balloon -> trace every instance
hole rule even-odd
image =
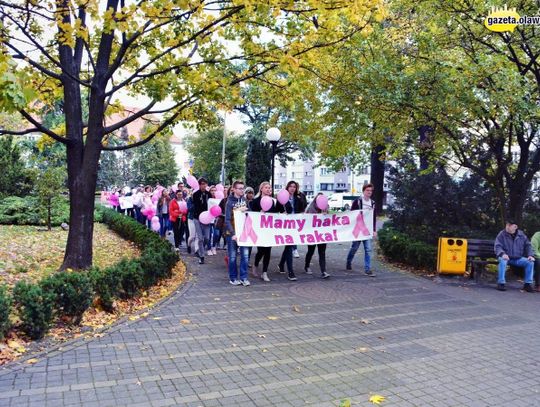
[[[141,213],[146,216],[147,219],[150,220],[154,217],[156,212],[154,208],[149,207],[142,210]]]
[[[199,221],[203,224],[210,224],[213,220],[214,219],[210,213],[209,211],[203,211],[199,216]]]
[[[290,195],[288,191],[284,189],[277,194],[277,200],[283,205],[285,205],[289,200]]]
[[[217,217],[221,215],[222,211],[221,207],[220,207],[216,205],[216,206],[211,207],[209,211],[210,213],[213,217]]]
[[[216,190],[215,194],[214,195],[216,199],[223,199],[224,197],[224,192],[221,190]]]
[[[153,216],[151,220],[151,228],[154,232],[158,232],[160,229],[160,224],[159,219],[157,216]]]
[[[193,175],[189,175],[186,179],[186,180],[188,184],[193,189],[198,189],[199,187],[198,181]]]
[[[178,205],[179,205],[179,209],[181,213],[187,213],[188,209],[187,207],[187,203],[184,201],[180,201]]]
[[[215,186],[217,192],[218,191],[224,191],[224,186],[220,183]]]
[[[260,205],[263,211],[267,211],[270,210],[273,205],[273,199],[268,196],[264,196],[261,198]]]
[[[318,195],[316,199],[316,204],[319,209],[323,211],[327,209],[328,207],[328,199],[325,195],[321,194],[322,195]]]

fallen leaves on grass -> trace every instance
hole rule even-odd
[[[32,226],[0,225],[0,269],[0,281],[11,287],[21,280],[37,281],[49,275],[59,269],[63,261],[68,233],[60,228],[55,228],[50,231],[38,231],[38,228]],[[132,242],[125,240],[101,223],[94,223],[93,258],[94,265],[103,268],[113,265],[124,257],[131,258],[140,256],[140,251]]]

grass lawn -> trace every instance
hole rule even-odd
[[[31,226],[0,225],[0,282],[12,286],[21,279],[36,281],[56,271],[62,263],[68,232],[56,227],[51,231],[42,231],[42,228]],[[105,267],[115,264],[123,257],[131,258],[140,256],[140,250],[132,243],[123,239],[100,223],[95,223],[94,228],[94,235],[93,244],[94,254],[93,259],[96,266]]]

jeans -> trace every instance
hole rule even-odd
[[[228,255],[228,259],[229,277],[230,281],[238,280],[237,257],[237,251],[240,250],[240,280],[244,280],[247,279],[248,273],[248,247],[243,246],[239,247],[236,241],[229,237],[227,243]]]
[[[316,248],[318,249],[319,263],[321,273],[324,273],[326,270],[326,259],[325,255],[326,249],[327,244],[318,244],[316,245],[308,245],[308,251],[306,255],[305,262],[305,269],[309,268],[310,266],[311,260]]]
[[[159,216],[160,224],[160,236],[163,237],[165,236],[167,231],[169,228],[169,215],[167,214],[161,214],[160,218]]]
[[[195,226],[195,230],[198,240],[198,256],[204,258],[205,256],[205,245],[209,238],[208,231],[209,233],[209,229],[208,225],[203,224],[197,219],[193,219],[194,224]]]
[[[502,257],[499,257],[498,270],[498,284],[506,284],[505,276],[506,270],[507,265],[511,265],[517,267],[521,267],[525,269],[525,276],[524,283],[533,283],[533,270],[534,262],[530,261],[524,257],[517,259],[504,260]]]
[[[347,265],[351,264],[356,253],[361,244],[363,243],[364,249],[364,268],[366,272],[371,270],[371,265],[372,240],[372,239],[369,239],[361,241],[353,241],[352,245],[349,251],[347,258]]]
[[[221,229],[217,228],[219,227],[214,227],[213,238],[212,242],[212,246],[213,248],[217,248],[219,245],[221,237]]]
[[[294,273],[293,266],[293,246],[285,246],[279,263],[279,269],[283,269],[285,263],[287,263],[287,267],[289,274]]]
[[[209,224],[208,227],[208,239],[206,247],[207,250],[211,250],[212,247],[216,245],[213,244],[215,233],[215,228],[214,224]]]

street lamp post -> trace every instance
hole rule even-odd
[[[271,179],[272,192],[272,196],[274,196],[274,175],[276,147],[279,140],[281,136],[281,133],[279,129],[275,127],[274,127],[267,129],[266,136],[267,140],[271,143],[272,147],[272,153],[271,174],[272,178]]]

